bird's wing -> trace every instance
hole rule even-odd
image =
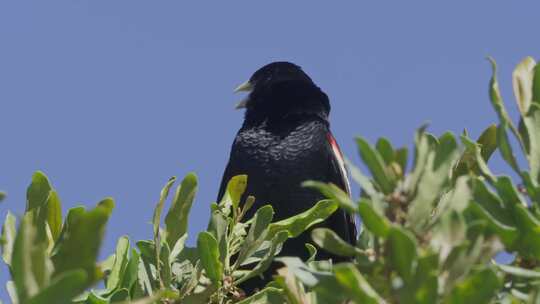
[[[330,180],[335,181],[334,183],[345,191],[346,191],[349,196],[351,196],[351,190],[348,178],[347,169],[346,171],[343,155],[340,148],[335,139],[330,131],[328,131],[327,136],[327,140],[332,153],[331,154],[331,163],[333,167],[332,173],[338,176],[332,176]],[[347,223],[349,234],[351,244],[355,244],[357,239],[357,234],[356,221],[354,216],[348,213],[344,212],[345,220]]]

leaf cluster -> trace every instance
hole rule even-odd
[[[254,206],[255,198],[246,194],[247,175],[236,176],[229,182],[223,200],[210,204],[211,214],[206,231],[200,232],[193,247],[187,245],[189,216],[198,188],[197,175],[190,173],[175,188],[176,178],[171,178],[162,189],[152,216],[153,239],[131,242],[128,237],[120,237],[114,253],[103,261],[98,261],[98,253],[106,224],[114,206],[112,199],[106,198],[89,211],[80,206],[69,210],[64,219],[58,194],[42,172],[36,172],[28,189],[26,209],[20,218],[8,212],[2,230],[2,258],[9,268],[12,280],[7,283],[7,288],[14,303],[354,303],[540,303],[540,66],[531,58],[525,58],[513,72],[513,88],[520,114],[517,124],[510,118],[500,93],[495,62],[490,59],[494,72],[489,84],[489,96],[499,122],[486,128],[475,141],[465,131],[458,137],[448,132],[439,136],[429,133],[425,125],[415,133],[413,149],[395,147],[384,137],[372,144],[362,137],[356,138],[359,154],[368,171],[364,172],[347,161],[352,179],[362,188],[360,197],[354,200],[336,185],[307,180],[303,186],[319,190],[327,199],[315,203],[311,209],[288,219],[273,221],[273,205]],[[312,227],[334,213],[339,207],[362,220],[357,244],[349,244],[330,229]],[[310,258],[304,261],[296,257],[278,256],[283,243],[310,229],[313,243],[305,245]],[[274,261],[282,264],[271,282],[255,294],[247,295],[242,290],[242,283],[261,275]],[[511,170],[511,174],[494,174],[488,166],[489,159],[497,149]],[[338,263],[317,259],[317,253],[322,250],[348,258],[350,262]],[[514,256],[509,264],[499,264],[495,257],[502,252]],[[246,218],[251,208],[257,209],[252,218]],[[101,281],[103,288],[94,288]]]

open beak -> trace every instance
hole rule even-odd
[[[238,86],[234,91],[234,93],[243,92],[248,92],[252,91],[253,87],[251,83],[248,81],[246,81]]]
[[[251,92],[253,89],[253,85],[248,81],[246,81],[238,86],[234,91],[234,93],[241,92]],[[246,108],[247,104],[249,100],[249,95],[248,95],[239,102],[236,104],[235,109],[239,109]]]

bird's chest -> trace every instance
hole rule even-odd
[[[237,153],[237,158],[248,175],[255,175],[260,178],[264,178],[266,183],[278,184],[282,181],[287,182],[296,181],[300,182],[307,179],[320,179],[327,166],[326,157],[324,150],[325,131],[321,126],[308,124],[296,127],[286,132],[277,132],[261,128],[256,128],[240,132],[236,139]]]

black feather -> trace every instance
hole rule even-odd
[[[274,220],[279,220],[295,215],[308,209],[324,197],[317,190],[301,187],[302,181],[315,180],[333,183],[347,191],[347,182],[328,137],[330,133],[328,118],[330,107],[328,96],[297,66],[283,61],[265,66],[255,73],[250,80],[254,88],[249,96],[244,123],[237,134],[232,146],[230,158],[224,173],[217,200],[222,198],[228,181],[234,176],[240,174],[248,174],[248,185],[245,195],[252,195],[256,197],[255,205],[246,216],[250,217],[261,206],[271,203],[275,211]],[[341,237],[351,243],[356,242],[356,229],[353,218],[342,210],[339,210],[318,226],[331,228]],[[295,239],[286,242],[280,254],[284,256],[297,256],[303,259],[307,258],[308,253],[305,247],[305,243],[311,242],[310,232],[306,232]],[[263,288],[262,284],[270,279],[277,266],[276,264],[266,273],[263,281],[252,280],[245,283],[244,288],[249,292],[256,288]],[[341,257],[335,256],[321,250],[317,258],[324,259],[332,258],[334,262],[343,261]]]

